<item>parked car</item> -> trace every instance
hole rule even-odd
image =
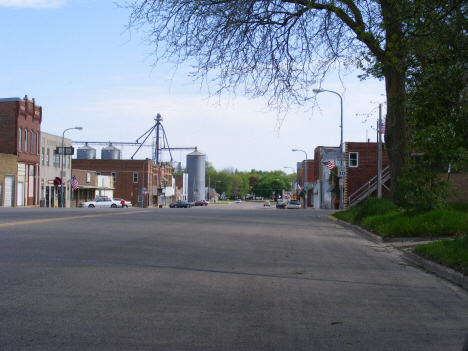
[[[282,201],[278,201],[276,204],[276,208],[280,208],[284,209],[285,207],[285,203]]]
[[[300,200],[292,200],[288,203],[287,208],[290,209],[301,209],[301,205],[299,201]]]
[[[121,206],[118,207],[127,208],[132,207],[132,203],[129,201],[119,198],[114,198],[114,201],[119,201],[121,205]],[[122,202],[123,200],[123,204]]]
[[[98,208],[115,208],[120,207],[122,206],[120,201],[117,201],[108,197],[98,197],[94,199],[95,200],[84,202],[79,204],[79,207]]]
[[[192,203],[185,201],[178,201],[180,202],[173,203],[168,206],[171,208],[191,208],[193,204],[194,203]]]
[[[264,204],[264,206],[266,206],[270,207],[271,203],[270,205],[270,201],[265,201]]]
[[[238,204],[240,204],[242,202],[241,199],[237,199],[236,202]]]
[[[197,206],[208,206],[209,204],[210,203],[206,200],[199,200],[195,202],[194,205]]]

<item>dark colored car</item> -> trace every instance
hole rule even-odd
[[[169,205],[170,208],[191,208],[193,204],[193,203],[188,202],[184,201],[180,201]]]
[[[208,206],[209,202],[206,200],[199,200],[195,202],[194,205],[197,206]]]
[[[284,209],[285,207],[285,203],[282,201],[278,201],[276,204],[276,208],[280,208]]]

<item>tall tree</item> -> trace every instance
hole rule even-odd
[[[127,6],[132,9],[128,27],[145,30],[147,43],[154,46],[154,63],[167,62],[177,65],[187,62],[194,64],[193,76],[207,83],[213,94],[234,93],[241,87],[249,97],[265,96],[272,108],[287,109],[293,104],[303,104],[309,101],[311,85],[321,83],[330,69],[357,65],[385,78],[387,98],[387,127],[385,135],[391,170],[391,188],[394,193],[398,187],[397,180],[407,163],[410,136],[406,111],[405,82],[408,58],[414,38],[430,35],[438,23],[464,7],[465,0],[229,0],[135,0]]]

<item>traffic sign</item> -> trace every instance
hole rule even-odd
[[[338,170],[338,177],[346,177],[346,168],[344,167],[339,167]]]

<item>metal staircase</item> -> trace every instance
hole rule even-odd
[[[373,192],[377,190],[377,176],[375,176],[358,189],[358,190],[348,197],[347,200],[348,207],[354,206],[359,204],[369,197]],[[390,178],[390,169],[388,165],[386,168],[382,170],[381,174],[381,178],[382,186],[389,190],[390,190],[385,184]]]

